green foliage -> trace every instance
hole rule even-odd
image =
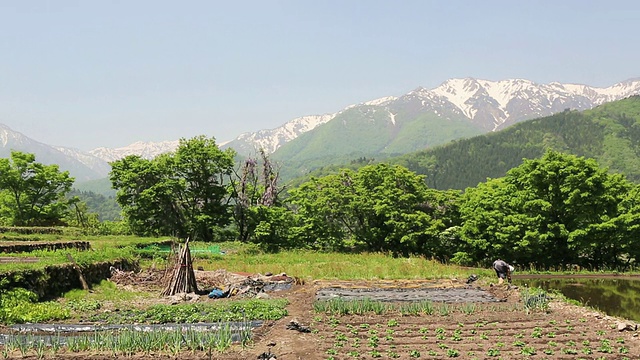
[[[38,298],[36,294],[27,290],[20,288],[14,288],[9,290],[4,290],[0,289],[0,323],[4,324],[27,323],[31,323],[55,320],[61,320],[69,317],[69,311],[65,309],[59,304],[55,302],[37,302]]]
[[[546,117],[518,123],[499,132],[477,136],[472,138],[452,141],[444,145],[387,159],[388,163],[402,165],[419,174],[425,175],[427,183],[430,187],[438,189],[462,189],[475,186],[489,178],[498,178],[506,175],[507,171],[522,164],[522,158],[540,158],[548,149],[596,159],[599,163],[617,173],[624,173],[628,179],[636,183],[640,182],[640,129],[640,96],[634,96],[623,100],[604,104],[592,110],[581,112],[567,111]]]
[[[393,114],[369,105],[361,105],[341,112],[331,121],[315,128],[313,132],[305,133],[280,147],[273,155],[274,159],[286,164],[283,174],[283,179],[288,180],[334,164],[343,164],[338,168],[345,168],[347,163],[358,158],[375,158],[380,159],[390,156],[414,151],[446,143],[454,139],[475,135],[485,132],[457,113],[443,114],[448,120],[443,122],[443,117],[435,114],[425,114],[418,116],[414,111],[401,108],[392,110]]]
[[[238,240],[244,242],[253,242],[259,244],[266,250],[270,251],[297,246],[294,242],[290,241],[289,230],[293,222],[293,213],[284,207],[280,198],[280,194],[283,189],[279,186],[279,174],[264,150],[260,149],[260,159],[248,158],[232,179],[234,204],[233,219],[238,235]]]
[[[402,167],[380,164],[362,167],[358,172],[344,170],[339,174],[313,179],[290,192],[291,196],[290,200],[297,212],[299,227],[293,230],[306,238],[304,242],[314,248],[323,249],[339,249],[351,247],[368,251],[389,251],[395,254],[407,255],[417,253],[429,254],[434,257],[442,254],[439,238],[440,232],[457,223],[457,209],[454,204],[456,198],[453,193],[444,195],[439,192],[431,191],[425,186],[423,178]]]
[[[231,221],[229,190],[225,184],[232,172],[234,154],[232,150],[220,151],[214,140],[201,136],[187,140],[182,138],[175,153],[164,154],[152,160],[148,160],[133,155],[113,162],[110,178],[117,193],[117,202],[122,206],[124,215],[134,233],[142,235],[169,235],[196,240],[212,241],[220,228],[225,226]]]
[[[116,201],[115,195],[107,196],[97,193],[91,191],[72,189],[68,194],[69,197],[77,196],[81,202],[85,203],[87,207],[87,212],[98,214],[97,221],[114,221],[121,220],[121,208]]]
[[[125,324],[140,323],[160,324],[169,323],[187,323],[256,320],[277,320],[287,315],[286,306],[289,302],[285,299],[262,300],[253,299],[251,300],[241,300],[229,302],[168,305],[155,305],[145,309],[124,310],[117,313],[106,314],[102,313],[93,315],[91,321],[105,321],[111,323],[121,323]]]
[[[520,295],[525,308],[528,312],[533,311],[541,311],[545,312],[549,310],[549,304],[550,298],[543,289],[536,288],[525,288],[520,291]],[[531,337],[540,337],[541,335],[539,328],[535,336]]]
[[[589,268],[596,268],[604,266],[615,267],[622,265],[623,255],[629,255],[629,248],[634,248],[634,241],[627,236],[631,230],[624,227],[625,221],[635,223],[638,217],[629,213],[622,205],[632,187],[620,174],[610,174],[593,160],[552,151],[548,151],[542,158],[524,161],[522,165],[509,171],[505,178],[490,180],[466,191],[460,209],[463,224],[461,234],[466,243],[463,251],[475,261],[488,263],[490,259],[503,258],[519,264],[529,264],[546,268],[560,264],[575,264]]]
[[[64,195],[69,192],[75,179],[70,177],[68,171],[60,172],[58,165],[44,165],[35,161],[35,155],[12,150],[10,158],[0,158],[0,215],[3,219],[3,225],[32,226],[43,226],[60,225],[67,211],[67,201]]]

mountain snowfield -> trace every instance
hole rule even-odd
[[[146,159],[151,159],[160,154],[173,151],[179,146],[179,140],[172,140],[174,141],[148,142],[139,141],[125,147],[115,148],[100,147],[89,151],[90,154],[107,162],[111,162],[125,157],[129,155],[138,155]]]
[[[468,78],[448,79],[437,87],[430,90],[420,87],[400,96],[388,96],[349,106],[334,113],[298,117],[276,128],[241,134],[235,139],[226,143],[217,143],[223,148],[233,147],[241,155],[255,154],[260,147],[270,154],[306,133],[312,134],[317,128],[334,120],[343,122],[353,118],[354,110],[360,120],[375,122],[382,113],[390,126],[400,128],[410,116],[417,118],[426,114],[450,121],[466,118],[472,125],[485,131],[496,131],[517,122],[550,115],[567,109],[586,110],[604,103],[640,94],[640,78],[630,79],[605,88],[592,87],[587,85],[558,83],[540,84],[524,79],[511,79],[496,81]],[[138,155],[150,159],[160,154],[175,151],[180,141],[146,142],[140,141],[121,148],[97,148],[85,153],[75,149],[47,145],[31,139],[0,124],[0,155],[7,157],[11,149],[35,153],[39,162],[59,164],[62,170],[68,170],[79,180],[105,178],[110,168],[108,163],[130,155]],[[357,134],[366,138],[367,133]]]
[[[554,82],[547,84],[539,84],[523,79],[511,79],[496,81],[469,78],[449,79],[431,91],[421,87],[399,97],[389,96],[349,106],[339,112],[317,116],[306,116],[295,119],[277,128],[250,133],[244,133],[226,145],[245,155],[262,147],[267,153],[273,153],[284,144],[294,139],[300,135],[330,121],[346,110],[358,107],[374,107],[388,112],[390,122],[395,125],[395,109],[400,103],[418,102],[422,111],[430,111],[445,118],[450,114],[462,114],[472,122],[489,131],[495,131],[517,122],[550,115],[567,109],[584,110],[592,108],[600,104],[640,94],[640,79],[632,79],[604,88],[600,88],[577,84],[565,84]]]

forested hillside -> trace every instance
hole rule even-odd
[[[450,114],[446,117],[441,117],[433,113],[417,113],[416,110],[405,104],[407,108],[395,107],[392,113],[385,109],[381,110],[375,106],[363,105],[346,110],[338,115],[331,121],[319,126],[313,131],[308,132],[285,144],[271,155],[274,160],[283,163],[283,178],[295,178],[315,169],[332,164],[345,163],[361,157],[369,157],[384,158],[446,143],[455,139],[476,135],[485,132],[460,115]]]
[[[427,186],[438,189],[462,189],[475,186],[489,178],[503,177],[508,170],[522,164],[523,158],[537,158],[544,155],[546,148],[595,159],[604,167],[608,167],[611,172],[623,173],[633,182],[640,183],[640,96],[635,96],[619,101],[605,104],[594,109],[582,112],[566,111],[551,116],[520,123],[499,132],[456,141],[431,149],[387,159],[389,163],[402,165],[419,174],[426,175]]]

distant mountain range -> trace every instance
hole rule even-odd
[[[377,128],[377,142],[365,148],[359,147],[360,152],[406,152],[444,143],[461,136],[498,130],[517,122],[553,114],[567,109],[584,110],[592,108],[603,103],[625,98],[640,93],[640,78],[625,81],[606,88],[600,88],[583,85],[554,83],[539,84],[523,79],[513,79],[494,81],[466,78],[448,80],[431,91],[420,87],[400,97],[390,96],[350,106],[336,113],[317,116],[307,116],[295,119],[278,128],[243,134],[226,145],[245,155],[258,148],[274,153],[286,144],[294,149],[286,153],[297,152],[298,158],[309,158],[298,154],[302,151],[315,152],[317,157],[325,154],[317,153],[318,148],[331,149],[336,152],[325,155],[333,156],[346,145],[368,143],[372,138],[368,132],[354,134],[354,123],[369,124],[368,131]],[[332,125],[334,131],[320,132],[317,128]],[[304,145],[292,143],[303,134],[309,134],[303,139]],[[350,133],[346,143],[338,135],[345,132]],[[319,136],[308,136],[317,131]],[[277,157],[290,158],[289,154]]]
[[[608,102],[640,94],[640,79],[631,79],[606,88],[598,88],[584,85],[553,83],[539,84],[523,79],[492,81],[467,78],[449,80],[431,90],[420,87],[402,96],[390,96],[350,106],[331,114],[305,116],[294,119],[277,128],[242,134],[235,139],[220,146],[233,148],[241,155],[253,154],[256,149],[263,148],[277,160],[313,166],[315,158],[321,163],[352,155],[375,156],[379,154],[401,154],[427,148],[461,138],[498,130],[515,123],[560,112],[566,109],[583,110]],[[178,140],[162,142],[138,142],[122,148],[97,148],[86,153],[75,149],[43,144],[0,124],[0,156],[7,157],[12,149],[35,154],[38,162],[59,164],[63,170],[68,170],[79,182],[107,177],[110,167],[108,163],[134,153],[149,159],[178,147]]]

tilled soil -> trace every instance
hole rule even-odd
[[[468,286],[462,283],[440,283],[441,287],[448,290],[457,289],[453,294],[473,290],[466,302],[446,303],[434,302],[434,313],[415,316],[406,316],[393,312],[380,315],[334,315],[314,312],[313,303],[327,289],[369,289],[358,293],[376,293],[372,289],[387,289],[391,295],[418,294],[408,290],[424,290],[425,286],[415,286],[409,281],[392,283],[322,282],[294,286],[291,290],[271,293],[272,297],[286,297],[290,302],[288,309],[289,315],[280,320],[266,322],[254,332],[254,342],[247,348],[235,346],[223,353],[184,353],[177,357],[164,354],[135,355],[129,359],[225,359],[229,360],[266,359],[266,354],[274,354],[279,360],[286,359],[447,359],[640,359],[640,341],[636,331],[617,331],[616,324],[619,320],[591,310],[552,300],[549,312],[526,312],[520,302],[518,290],[501,286]],[[73,354],[57,354],[55,358],[70,359],[114,359],[108,354]],[[286,328],[293,321],[309,327],[312,332],[302,332]],[[470,302],[486,297],[499,301],[483,302]],[[21,354],[10,354],[16,358],[22,358]],[[439,288],[432,283],[426,287]],[[35,354],[25,358],[36,359]],[[435,291],[444,294],[448,291]],[[396,285],[404,287],[394,289]]]

